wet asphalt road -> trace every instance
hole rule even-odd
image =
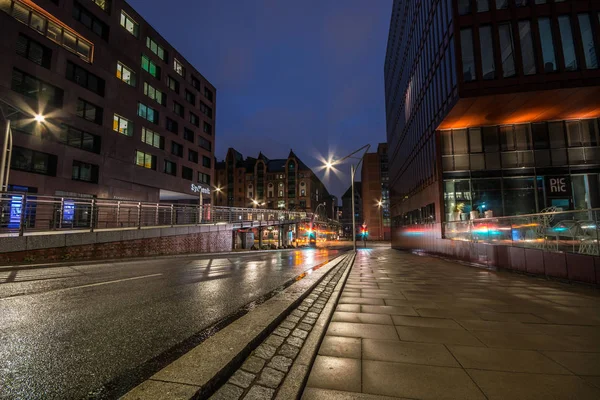
[[[165,258],[115,263],[76,265],[30,269],[0,270],[0,399],[77,399],[97,396],[106,382],[125,381],[134,374],[136,368],[152,359],[159,359],[179,344],[233,313],[244,305],[275,289],[309,268],[322,263],[341,253],[337,249],[307,249],[303,250],[211,257]]]

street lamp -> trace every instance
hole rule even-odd
[[[10,117],[17,114],[28,115],[27,113],[10,104],[3,100],[0,101],[15,111],[6,116],[0,106],[0,111],[6,123],[5,132],[0,161],[0,192],[4,192],[8,191],[9,178],[10,174],[10,167],[12,159],[13,143],[13,137]],[[45,121],[45,116],[39,113],[31,116],[39,125]]]
[[[325,168],[330,169],[334,166],[341,163],[347,159],[352,158],[358,160],[357,165],[351,164],[351,181],[352,213],[353,240],[353,248],[356,252],[356,232],[355,209],[355,196],[354,183],[355,173],[358,168],[363,160],[364,156],[369,150],[371,145],[367,144],[358,149],[344,157],[336,160],[330,160],[325,162]],[[354,155],[364,150],[364,153],[359,157],[355,157]]]
[[[385,236],[384,235],[383,214],[383,207],[382,209],[383,204],[382,200],[377,201],[377,205],[379,209],[380,215],[379,214],[380,220],[380,236],[381,240],[384,240]]]

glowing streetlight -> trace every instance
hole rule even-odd
[[[45,116],[44,116],[40,114],[36,114],[34,117],[34,120],[39,123],[41,123],[45,122]]]
[[[330,169],[334,166],[344,161],[349,158],[353,158],[359,160],[356,165],[351,164],[351,185],[352,191],[351,195],[352,205],[353,245],[354,252],[356,250],[356,232],[355,209],[355,199],[354,182],[356,169],[359,167],[365,155],[368,151],[370,147],[370,144],[365,145],[346,156],[342,158],[333,160],[329,160],[325,162],[325,168]],[[364,150],[363,154],[360,158],[355,156],[354,155],[362,151]]]

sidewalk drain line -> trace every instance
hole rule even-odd
[[[290,307],[290,311],[285,319],[276,326],[266,339],[262,341],[250,355],[243,359],[241,365],[228,376],[228,380],[213,392],[204,391],[197,393],[194,399],[206,399],[209,395],[211,400],[236,400],[247,396],[251,398],[273,399],[278,393],[295,363],[302,355],[306,343],[311,342],[310,347],[314,345],[312,336],[317,333],[316,349],[311,350],[309,364],[312,365],[316,351],[319,346],[327,324],[323,328],[315,327],[322,314],[332,298],[337,303],[341,289],[335,298],[330,297],[335,293],[336,287],[353,264],[354,254],[348,254],[334,267],[330,270],[312,290],[308,291],[304,298],[299,305]],[[304,386],[305,376],[302,380],[300,391]],[[332,315],[326,315],[327,323]]]

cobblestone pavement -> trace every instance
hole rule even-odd
[[[274,398],[285,377],[298,354],[335,288],[349,264],[351,257],[347,256],[342,262],[331,271],[324,278],[289,316],[260,344],[231,377],[211,398],[211,400],[235,400],[239,399],[250,400],[266,400]]]
[[[493,272],[431,257],[418,256],[389,249],[373,249],[359,252],[314,363],[303,396],[303,400],[326,399],[382,399],[386,398],[443,399],[600,399],[600,293],[597,289],[551,281],[505,272]]]

